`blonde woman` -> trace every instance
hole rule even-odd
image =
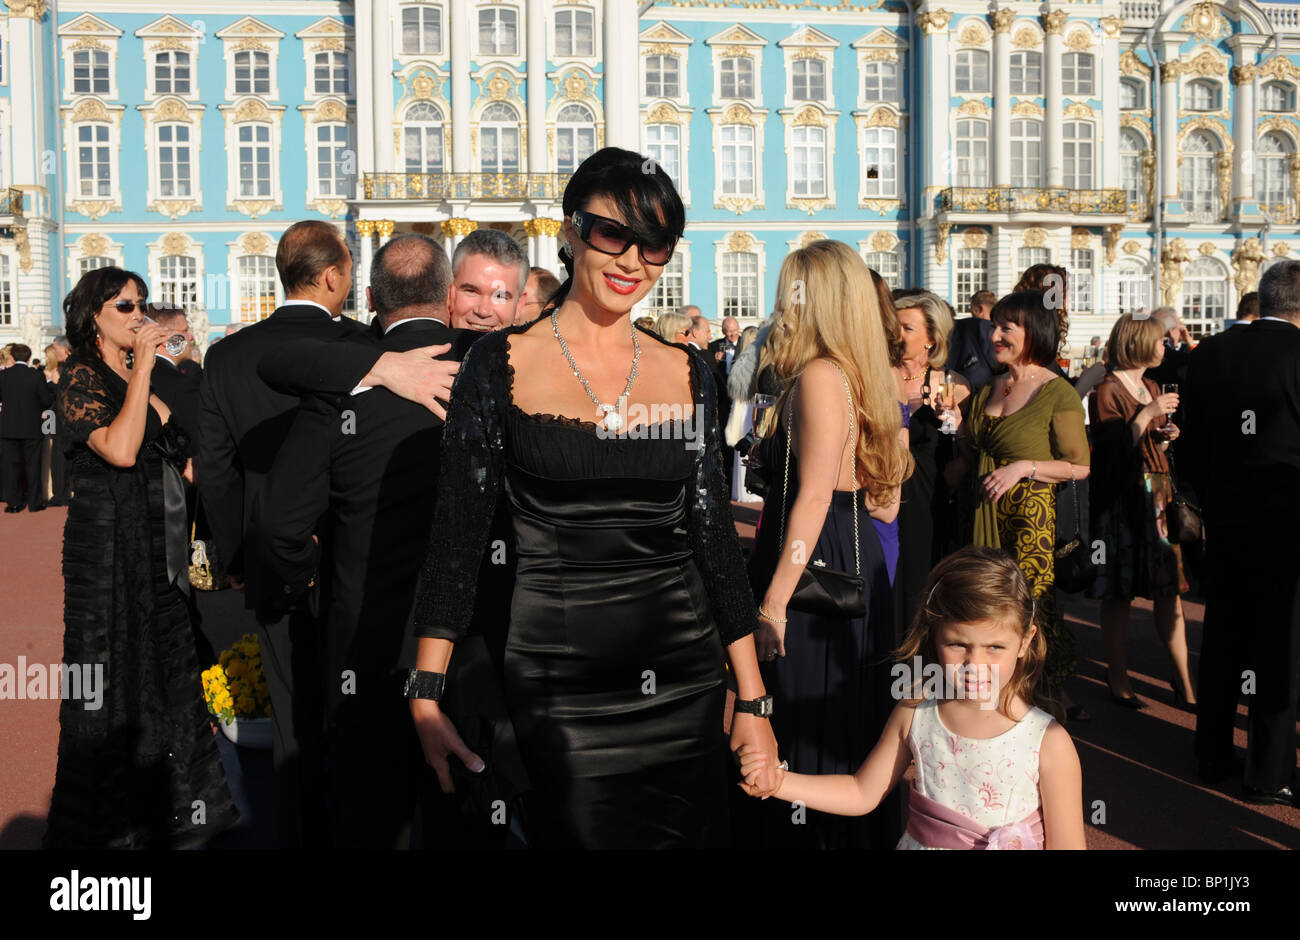
[[[668,343],[675,343],[686,344],[691,326],[690,318],[678,312],[668,312],[660,315],[655,323],[654,332]]]
[[[956,458],[953,434],[944,432],[946,416],[953,431],[960,423],[960,407],[970,396],[970,386],[960,375],[945,372],[953,320],[948,304],[930,292],[899,293],[894,299],[902,337],[902,352],[895,370],[908,406],[909,447],[915,463],[915,470],[904,484],[899,519],[899,561],[894,582],[897,605],[896,629],[900,641],[911,625],[932,566],[957,547],[956,516],[951,506],[950,491],[943,478],[946,469]]]
[[[771,329],[772,366],[784,389],[777,402],[778,425],[763,443],[764,462],[773,469],[773,486],[759,529],[751,574],[760,602],[756,643],[777,703],[773,727],[791,769],[803,773],[849,773],[879,735],[890,710],[888,658],[894,643],[892,595],[885,552],[872,520],[895,521],[901,485],[912,469],[895,386],[890,377],[889,350],[869,270],[858,255],[844,243],[822,239],[786,257],[777,287],[777,320]],[[792,847],[888,847],[898,840],[898,813],[881,813],[867,821],[811,814],[807,826],[790,826],[788,812],[775,811],[765,823],[765,841]],[[805,566],[812,563],[854,573],[859,564],[866,587],[866,616],[845,620],[817,617],[788,606]],[[782,484],[788,447],[788,485]]]

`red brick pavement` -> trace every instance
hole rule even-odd
[[[1300,848],[1300,809],[1255,807],[1238,800],[1239,784],[1205,787],[1195,781],[1192,753],[1193,715],[1172,707],[1167,666],[1152,627],[1149,602],[1135,604],[1128,647],[1135,691],[1149,704],[1144,712],[1130,712],[1111,703],[1105,687],[1097,604],[1073,598],[1065,607],[1077,640],[1079,670],[1070,692],[1094,717],[1070,726],[1082,761],[1086,814],[1105,809],[1105,824],[1088,826],[1089,848],[1207,849],[1284,847]],[[0,663],[17,664],[19,655],[31,662],[58,663],[61,657],[62,619],[61,539],[65,510],[52,508],[38,514],[0,514]],[[56,702],[0,700],[0,849],[39,846],[55,769],[58,727]],[[1203,607],[1189,601],[1186,609],[1191,649],[1199,649]],[[756,514],[751,508],[736,507],[741,537],[751,537]],[[1238,721],[1237,744],[1245,747],[1244,717]]]

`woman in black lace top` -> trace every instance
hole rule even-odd
[[[634,153],[606,147],[584,162],[565,189],[563,239],[569,279],[537,322],[488,335],[473,346],[456,381],[448,408],[435,521],[413,611],[420,670],[442,675],[472,616],[479,568],[491,552],[489,529],[499,499],[510,521],[515,579],[501,663],[505,698],[532,789],[524,797],[525,828],[532,844],[543,847],[685,847],[712,844],[725,822],[729,781],[724,731],[725,664],[730,663],[742,702],[765,697],[751,635],[756,620],[722,471],[715,387],[708,367],[690,352],[633,327],[629,311],[655,284],[684,228],[684,209],[666,172]],[[412,697],[412,712],[429,762],[449,789],[449,759],[479,771],[483,760],[464,746],[448,716],[429,698]],[[776,765],[776,745],[767,718],[741,712],[733,719],[730,746],[758,748]],[[770,793],[773,771],[763,770],[748,782]]]
[[[101,701],[62,699],[57,770],[44,843],[47,848],[175,848],[200,844],[237,821],[203,698],[199,664],[181,583],[188,578],[182,471],[186,443],[162,401],[149,392],[155,351],[168,332],[141,319],[148,291],[139,275],[111,266],[86,273],[63,304],[73,353],[63,367],[57,401],[60,445],[68,448],[73,489],[64,536],[65,665],[103,670]]]

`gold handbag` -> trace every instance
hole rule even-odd
[[[196,539],[196,527],[192,522],[190,545],[191,550],[190,563],[188,570],[190,585],[196,589],[203,591],[212,591],[217,589],[208,556],[206,542]]]

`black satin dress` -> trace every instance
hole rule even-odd
[[[541,848],[660,848],[714,846],[725,838],[728,788],[734,779],[723,731],[726,645],[752,631],[756,617],[722,474],[712,379],[691,356],[694,411],[708,419],[702,443],[692,419],[665,422],[615,438],[597,433],[594,423],[525,413],[512,404],[507,342],[517,328],[488,336],[474,346],[457,379],[448,412],[433,538],[417,594],[415,620],[417,635],[455,639],[464,632],[493,507],[503,497],[512,535],[516,569],[502,661],[502,688],[532,789],[523,799],[529,842]]]

